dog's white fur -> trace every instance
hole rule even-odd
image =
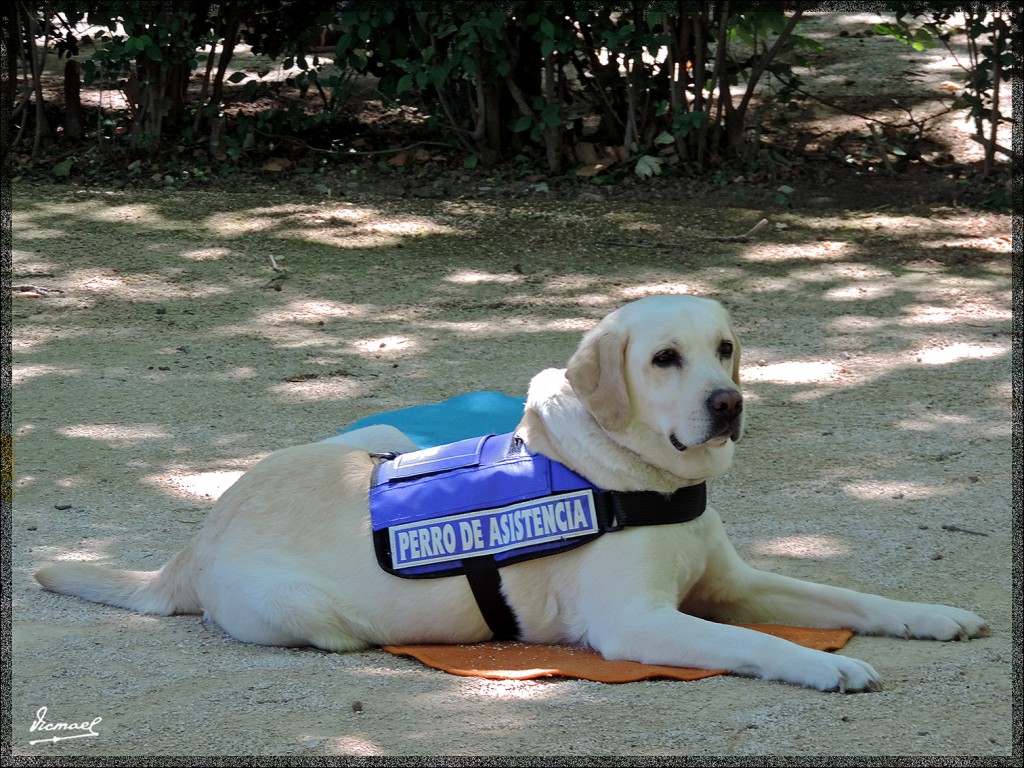
[[[369,525],[367,486],[374,461],[367,452],[414,450],[407,437],[391,427],[368,427],[327,441],[278,450],[254,466],[218,500],[196,541],[156,572],[114,571],[91,564],[61,563],[41,569],[35,577],[47,589],[152,614],[203,613],[243,642],[349,651],[377,644],[477,642],[491,637],[465,578],[403,579],[385,573],[376,562]],[[858,691],[878,689],[879,677],[869,664],[840,655],[807,649],[763,633],[710,620],[846,627],[861,633],[950,640],[978,636],[988,631],[983,619],[968,611],[939,605],[903,602],[759,571],[743,563],[727,539],[718,515],[710,507],[701,518],[682,524],[628,528],[559,555],[508,566],[502,570],[503,589],[527,641],[587,644],[608,659],[718,669],[825,690]],[[715,477],[730,467],[743,419],[739,397],[739,343],[722,306],[711,300],[686,296],[659,296],[638,300],[609,315],[585,336],[567,369],[548,369],[534,377],[519,432],[531,449],[547,454],[606,489],[668,492]]]

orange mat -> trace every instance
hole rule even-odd
[[[549,676],[559,676],[608,683],[621,683],[653,678],[669,678],[681,680],[694,680],[727,673],[723,670],[709,670],[645,664],[626,661],[605,661],[598,652],[589,648],[564,645],[543,645],[518,642],[486,642],[475,644],[451,645],[384,645],[383,649],[393,654],[413,657],[427,665],[456,675],[508,680],[521,680]],[[816,650],[833,651],[842,648],[853,634],[850,630],[805,628],[777,625],[741,624],[746,627],[776,636]]]

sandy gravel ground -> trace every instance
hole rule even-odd
[[[14,425],[17,464],[11,540],[13,625],[12,748],[14,755],[1011,755],[1011,286],[1008,217],[948,208],[870,211],[814,208],[769,213],[770,224],[749,244],[710,242],[704,235],[745,232],[765,211],[709,209],[678,203],[615,204],[529,197],[498,201],[212,193],[99,193],[19,185],[15,190],[14,278],[61,291],[13,301]],[[194,536],[218,494],[248,466],[274,449],[321,438],[361,416],[484,388],[522,394],[535,371],[566,362],[582,331],[626,300],[658,292],[693,292],[717,297],[731,308],[741,338],[750,420],[734,469],[709,490],[742,556],[762,568],[907,599],[955,604],[983,614],[994,630],[986,639],[950,644],[857,637],[841,652],[872,662],[885,679],[883,692],[845,697],[727,675],[691,683],[659,681],[614,685],[556,679],[507,683],[455,677],[376,650],[345,655],[239,644],[194,616],[150,618],[45,592],[30,577],[43,564],[74,558],[155,570]],[[31,728],[43,706],[49,722],[97,722],[96,736],[38,744]],[[677,243],[660,249],[607,245],[612,240]],[[268,256],[289,272],[276,281]]]

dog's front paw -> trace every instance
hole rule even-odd
[[[871,665],[858,659],[810,649],[800,649],[800,653],[779,660],[780,665],[768,664],[759,676],[768,679],[774,679],[801,686],[828,692],[850,693],[879,691],[882,687],[880,676]]]
[[[881,690],[882,686],[880,677],[871,665],[857,659],[839,656],[831,656],[833,664],[825,666],[825,684],[817,686],[819,690],[844,693],[872,692]]]
[[[989,634],[989,628],[984,619],[969,611],[949,606],[926,604],[914,604],[914,611],[904,618],[902,635],[907,638],[932,639],[943,641],[956,640],[966,640]]]

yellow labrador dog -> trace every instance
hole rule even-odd
[[[90,564],[58,563],[35,574],[46,589],[151,614],[203,613],[243,642],[345,651],[381,644],[478,642],[493,637],[465,577],[403,579],[384,571],[376,561],[368,516],[368,488],[377,453],[415,450],[406,437],[391,427],[372,427],[323,442],[282,449],[256,464],[219,498],[196,541],[156,572],[116,571]],[[860,633],[949,640],[985,635],[986,623],[972,612],[940,605],[904,602],[762,572],[745,564],[730,545],[718,515],[711,508],[689,522],[623,528],[561,554],[509,565],[501,570],[501,591],[526,642],[588,644],[608,659],[715,669],[829,691],[878,690],[879,674],[866,662],[808,648],[720,621],[771,622],[852,629]],[[603,489],[671,493],[725,473],[742,432],[744,415],[739,379],[739,342],[724,308],[713,300],[688,296],[653,296],[629,304],[607,316],[586,335],[565,369],[547,369],[532,380],[524,416],[516,433],[530,450],[552,458]]]

